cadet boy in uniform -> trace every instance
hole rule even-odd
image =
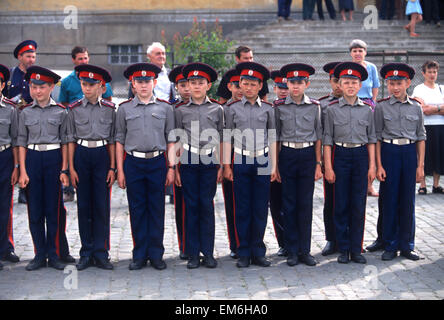
[[[364,80],[368,77],[366,69],[357,63],[347,62],[338,65],[334,70],[334,76],[339,79],[339,83],[343,93],[343,97],[331,103],[327,108],[323,140],[324,148],[325,177],[329,183],[334,183],[334,217],[337,246],[340,252],[338,263],[347,263],[351,260],[356,263],[366,263],[366,259],[362,254],[362,245],[364,232],[366,201],[368,182],[372,182],[376,176],[375,157],[375,147],[376,139],[373,114],[370,106],[359,99],[357,94]]]
[[[333,214],[333,206],[334,202],[333,195],[333,184],[330,184],[324,177],[323,181],[324,191],[324,202],[323,215],[326,239],[327,242],[321,253],[324,257],[330,255],[337,251],[334,225]],[[330,94],[319,99],[321,106],[321,120],[323,129],[328,105],[342,97],[342,91],[339,85],[339,79],[335,78],[334,73],[334,68],[341,62],[331,62],[323,66],[324,71],[329,74],[329,82],[332,90]]]
[[[106,84],[113,80],[107,71],[94,65],[84,64],[75,67],[75,71],[78,75],[84,97],[70,105],[70,111],[68,115],[68,137],[69,167],[72,184],[77,190],[77,202],[80,238],[81,239],[80,260],[76,266],[78,270],[83,270],[94,264],[100,268],[110,270],[114,268],[109,261],[110,235],[110,195],[111,187],[115,180],[115,146],[114,142],[115,126],[115,107],[113,103],[102,99],[102,94],[107,90]]]
[[[270,186],[270,182],[278,179],[276,156],[276,137],[274,108],[268,103],[260,100],[259,91],[266,83],[270,76],[268,69],[257,63],[251,62],[239,63],[236,67],[240,74],[240,84],[243,94],[242,99],[230,103],[225,110],[227,129],[224,133],[224,178],[233,181],[234,193],[236,235],[238,260],[237,267],[242,268],[248,267],[250,263],[265,267],[270,266],[270,261],[265,258],[266,249],[263,239],[267,221]],[[231,141],[234,137],[234,152],[233,169],[230,165]]]
[[[284,245],[284,223],[282,211],[282,184],[276,180],[271,183],[270,196],[270,210],[272,218],[273,225],[279,248],[277,255],[280,256],[287,256],[288,253]],[[276,95],[275,101],[286,98],[289,92],[287,84],[287,80],[285,76],[281,76],[280,70],[275,70],[271,72],[271,78],[274,82],[273,88]]]
[[[415,215],[415,190],[416,182],[420,182],[424,175],[424,164],[425,142],[426,136],[422,109],[417,100],[408,97],[407,92],[415,73],[414,69],[404,63],[390,63],[383,66],[380,71],[381,76],[387,81],[387,86],[391,96],[378,102],[375,109],[375,121],[376,133],[378,140],[376,148],[377,177],[381,182],[380,188],[382,195],[381,211],[382,217],[382,234],[385,250],[382,256],[382,260],[393,260],[399,251],[402,256],[410,260],[418,260],[419,256],[414,253]]]
[[[138,270],[143,268],[149,259],[151,264],[155,269],[164,270],[167,266],[163,259],[164,249],[163,243],[165,211],[165,186],[173,184],[175,176],[174,153],[174,139],[170,139],[169,134],[174,128],[174,115],[172,107],[168,102],[157,98],[153,94],[153,89],[156,84],[156,78],[161,69],[156,66],[148,63],[140,63],[129,66],[123,74],[127,79],[132,76],[132,84],[136,90],[136,94],[134,98],[120,104],[116,117],[116,133],[115,137],[116,145],[117,177],[119,187],[128,188],[127,193],[134,248],[133,253],[133,260],[129,266],[129,270]]]
[[[12,202],[13,188],[18,180],[18,152],[16,146],[17,141],[18,119],[18,111],[14,103],[2,95],[1,92],[9,78],[10,73],[7,67],[0,64],[0,259],[16,263],[19,259],[14,252],[13,229],[13,200]],[[4,267],[0,262],[0,270]]]
[[[220,162],[221,141],[224,125],[223,109],[216,100],[210,100],[207,96],[207,92],[211,87],[211,83],[217,80],[217,72],[209,65],[202,63],[191,63],[183,67],[182,72],[189,82],[191,93],[190,101],[178,104],[175,109],[175,117],[176,129],[181,129],[186,133],[186,137],[181,137],[181,162],[176,177],[176,185],[182,186],[185,209],[185,252],[189,257],[187,268],[192,269],[200,267],[199,252],[204,255],[202,264],[208,268],[215,268],[218,262],[213,258],[215,230],[214,205],[213,200],[216,192],[217,182],[222,182],[222,169]]]
[[[59,226],[60,214],[63,206],[62,189],[61,183],[66,187],[69,183],[67,173],[68,161],[67,136],[67,116],[68,112],[63,105],[55,103],[50,97],[51,91],[61,77],[49,70],[38,66],[33,66],[27,69],[25,79],[30,82],[30,91],[34,99],[33,103],[24,107],[19,116],[19,127],[17,143],[19,147],[20,174],[19,183],[22,188],[27,187],[28,210],[30,230],[35,249],[35,257],[26,267],[27,271],[36,270],[47,265],[59,270],[63,270],[65,266],[61,261],[59,238],[61,237]]]
[[[179,256],[181,260],[188,260],[188,256],[184,252],[183,231],[185,227],[183,222],[185,213],[183,203],[184,202],[182,188],[174,184],[174,198],[175,214],[176,228],[178,237],[178,241],[180,254]],[[191,93],[187,79],[183,76],[182,71],[183,65],[180,65],[171,70],[168,76],[170,81],[175,84],[175,89],[179,96],[177,100],[173,103],[173,107],[183,102],[188,102],[191,96]]]

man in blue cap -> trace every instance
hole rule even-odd
[[[380,71],[381,76],[386,80],[388,90],[392,96],[378,101],[375,110],[375,119],[376,135],[378,140],[376,148],[377,178],[381,181],[380,188],[381,201],[380,212],[382,220],[382,236],[385,251],[382,255],[382,260],[393,260],[399,251],[402,256],[410,260],[418,260],[419,256],[413,252],[414,248],[415,220],[415,186],[424,176],[424,165],[425,143],[426,136],[423,113],[419,102],[407,95],[407,89],[410,85],[415,73],[414,69],[404,63],[390,63],[383,66]]]
[[[68,115],[68,135],[69,167],[72,184],[77,190],[78,197],[77,202],[80,239],[81,239],[80,260],[76,266],[78,270],[83,270],[94,264],[100,268],[108,270],[114,269],[109,261],[110,235],[110,191],[115,179],[115,145],[114,141],[115,121],[115,107],[112,102],[102,99],[102,92],[106,90],[106,86],[112,79],[107,71],[99,67],[88,64],[76,65],[75,71],[78,75],[84,97],[70,105],[70,111]]]
[[[33,66],[27,69],[25,80],[30,81],[30,91],[34,99],[32,103],[25,106],[19,116],[19,126],[17,142],[19,149],[20,173],[19,183],[22,188],[27,187],[29,225],[35,249],[35,257],[25,268],[30,271],[38,269],[47,265],[58,270],[63,270],[65,266],[61,261],[60,234],[59,224],[61,211],[63,205],[62,190],[61,185],[68,185],[67,170],[68,166],[67,147],[67,116],[68,112],[63,105],[55,103],[50,96],[55,84],[59,81],[60,77],[51,71],[40,66]]]

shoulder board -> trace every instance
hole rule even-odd
[[[105,99],[102,99],[101,102],[101,104],[111,108],[115,109],[115,103],[112,102]]]
[[[177,107],[187,104],[187,102],[181,102],[177,104],[176,103],[175,108],[179,108]]]
[[[374,107],[369,103],[365,101],[362,101],[365,105],[370,106],[372,108]]]
[[[210,98],[210,101],[219,105],[221,105],[221,103],[217,100]]]
[[[325,95],[327,96],[324,96],[318,99],[318,101],[320,101],[328,98],[330,95]]]
[[[320,102],[318,100],[310,98],[310,101],[314,104],[320,105]]]
[[[269,102],[262,100],[261,101],[261,102],[267,104],[271,106],[273,106],[273,104]]]
[[[66,109],[68,108],[64,106],[64,105],[60,103],[56,103],[56,105],[64,109]]]
[[[124,101],[119,104],[119,106],[120,106],[133,100],[133,98],[131,98],[129,99]]]
[[[286,100],[287,99],[280,99],[276,100],[273,102],[274,106],[278,106],[284,104]]]
[[[155,99],[158,101],[163,102],[168,104],[170,105],[172,104],[168,101],[158,98]]]
[[[8,104],[14,106],[12,107],[16,107],[16,104],[11,100],[5,97],[3,97],[3,101]]]
[[[228,104],[227,105],[227,106],[231,106],[233,104],[241,100],[235,100],[233,101]]]
[[[389,100],[390,98],[390,96],[388,96],[388,97],[377,100],[377,103]]]
[[[82,101],[82,99],[80,99],[72,103],[67,107],[70,109],[72,109],[80,105],[81,105]]]
[[[413,97],[409,96],[409,99],[412,100],[413,100],[419,103],[420,105],[422,102],[420,100],[415,97]]]
[[[27,107],[31,106],[33,103],[34,102],[31,102],[27,104],[22,106],[20,109],[22,110]]]
[[[339,103],[339,100],[335,100],[331,102],[327,105],[329,106],[334,104]]]

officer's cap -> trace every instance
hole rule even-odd
[[[14,50],[14,57],[17,59],[20,54],[27,52],[35,52],[37,48],[37,43],[33,40],[26,40],[17,45],[17,46]]]
[[[104,86],[104,84],[112,81],[112,78],[108,71],[100,67],[88,64],[83,64],[75,67],[75,71],[79,79],[92,83],[99,83],[101,82]]]
[[[187,80],[183,75],[182,73],[183,65],[180,65],[171,70],[168,76],[170,81],[176,84],[177,84],[180,82],[187,81]]]
[[[212,67],[207,64],[198,62],[194,62],[196,63],[190,63],[184,66],[182,70],[183,75],[187,80],[199,78],[204,78],[208,80],[208,82],[213,82],[217,80],[217,72]]]
[[[29,82],[31,82],[38,85],[41,85],[45,83],[53,84],[57,83],[60,79],[61,77],[55,73],[48,69],[38,66],[32,65],[34,66],[29,67],[25,75],[25,80]]]
[[[409,79],[413,79],[414,75],[415,75],[415,71],[413,68],[406,64],[402,63],[389,63],[387,64],[386,64],[381,68],[380,73],[383,78],[387,80],[396,80]]]
[[[9,69],[5,66],[1,64],[0,65],[0,78],[3,84],[9,80],[10,74]]]
[[[331,76],[329,77],[333,76],[334,71],[335,67],[341,63],[342,62],[331,62],[329,63],[328,63],[323,66],[323,70]]]
[[[270,77],[270,73],[268,69],[264,66],[258,63],[252,62],[242,62],[237,65],[236,68],[240,74],[240,78],[242,79],[243,78],[251,80],[259,80],[263,82],[267,81]]]
[[[315,73],[315,69],[311,66],[306,64],[298,63],[291,63],[293,64],[288,64],[282,67],[280,70],[281,75],[287,78],[288,81],[297,80],[308,80],[309,76]]]
[[[351,62],[345,62],[338,64],[335,68],[333,73],[334,77],[339,79],[344,77],[345,78],[350,78],[359,79],[361,82],[366,80],[368,78],[368,74],[366,68],[361,65],[357,63]]]
[[[136,64],[130,65],[124,72],[124,74],[125,78],[133,80],[149,80],[156,79],[158,75],[161,71],[161,69],[155,65],[150,63],[138,63]]]
[[[271,77],[273,80],[276,86],[282,89],[288,89],[287,82],[287,78],[282,76],[280,72],[280,70],[273,70],[275,71],[271,71]]]

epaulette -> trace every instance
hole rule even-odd
[[[273,102],[274,106],[278,106],[284,104],[286,100],[285,98],[276,100]]]
[[[112,102],[105,99],[102,99],[101,102],[102,105],[109,107],[113,109],[115,109],[115,103]]]
[[[67,107],[60,103],[56,103],[56,105],[64,109],[67,109]]]
[[[14,106],[12,107],[16,107],[16,103],[13,101],[5,97],[3,97],[3,101],[8,104]]]
[[[181,102],[175,105],[175,108],[179,108],[177,107],[187,104],[187,102],[183,102],[185,101]]]
[[[233,104],[241,100],[235,100],[233,101],[228,104],[227,105],[227,106],[231,106]]]
[[[377,100],[377,103],[389,100],[390,98],[390,96],[388,96],[388,97]]]
[[[120,106],[133,100],[133,98],[129,98],[129,99],[124,101],[120,103],[119,102],[119,106]]]
[[[367,105],[372,108],[374,107],[369,103],[365,101],[361,101],[366,105]]]
[[[156,98],[158,101],[166,103],[170,105],[172,104],[168,101],[158,98]]]
[[[72,103],[67,107],[70,109],[72,109],[80,105],[81,105],[82,101],[82,99],[80,99]]]
[[[334,104],[339,103],[339,100],[335,100],[331,102],[327,105],[329,106]]]
[[[271,106],[273,106],[273,104],[269,102],[262,100],[261,99],[261,103],[263,103],[267,104]]]
[[[325,95],[327,96],[324,96],[318,99],[318,101],[324,100],[325,99],[331,96],[329,95]]]
[[[320,105],[320,102],[318,100],[310,98],[310,101],[314,104]]]
[[[18,108],[21,110],[25,109],[25,108],[30,106],[34,103],[32,102],[31,102],[27,104],[22,106],[23,107]]]
[[[409,97],[409,99],[413,100],[419,103],[420,104],[422,104],[422,102],[418,99],[415,97]]]
[[[214,103],[216,103],[220,105],[222,104],[217,100],[210,98],[210,101]]]

